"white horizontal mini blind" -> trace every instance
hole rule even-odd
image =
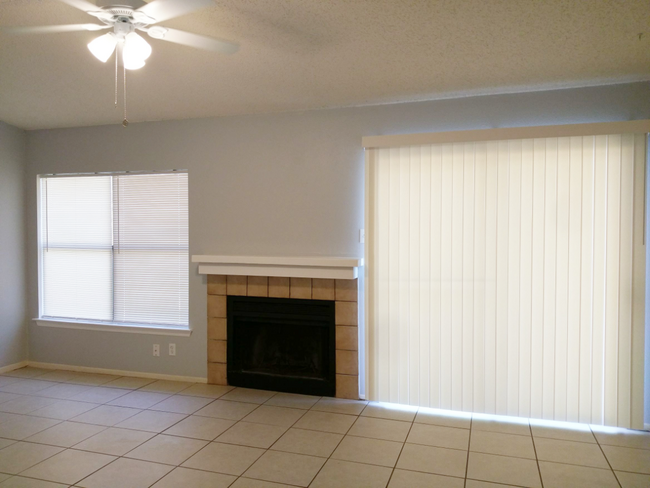
[[[41,177],[40,185],[41,317],[99,321],[108,323],[157,324],[172,326],[188,326],[188,210],[187,173],[176,172],[160,174],[125,174],[101,176]]]
[[[413,146],[367,150],[367,245],[368,389],[369,399],[449,409],[642,428],[643,424],[643,370],[645,258],[644,223],[646,137],[643,133],[588,137],[569,137]]]
[[[115,320],[120,322],[170,324],[187,324],[188,310],[188,212],[187,173],[174,174],[131,175],[115,177],[114,207],[118,210],[114,213],[114,223],[116,242],[115,265]]]
[[[85,177],[41,178],[41,221],[42,305],[41,316],[97,320],[112,320],[112,252],[111,207],[111,178],[107,176],[89,178]]]

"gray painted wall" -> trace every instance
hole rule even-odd
[[[27,360],[27,329],[25,325],[25,244],[24,186],[26,136],[25,132],[0,121],[0,367]]]
[[[189,169],[190,211],[190,254],[335,255],[361,256],[363,251],[357,232],[363,225],[364,161],[361,136],[386,134],[639,119],[650,118],[650,83],[632,84],[507,95],[455,99],[415,103],[290,113],[134,124],[125,129],[119,125],[84,128],[34,131],[28,134],[27,206],[28,256],[36,256],[36,174],[45,173],[185,168]],[[190,322],[194,332],[190,338],[172,338],[131,334],[46,328],[30,324],[30,358],[37,361],[202,377],[206,376],[206,283],[193,264],[190,268]],[[37,262],[30,259],[28,264],[29,314],[37,316]],[[163,356],[154,359],[151,351],[154,341],[162,345]],[[167,342],[177,343],[177,357],[166,356]]]

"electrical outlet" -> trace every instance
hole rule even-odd
[[[153,344],[153,356],[160,356],[160,345],[158,344]]]
[[[175,343],[169,343],[169,355],[171,356],[175,356],[176,354],[176,347]]]

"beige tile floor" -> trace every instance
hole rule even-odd
[[[112,487],[121,488],[280,488],[284,487],[495,488],[507,486],[555,488],[631,488],[650,487],[650,433],[592,426],[467,414],[207,385],[27,368],[0,375],[0,488]]]

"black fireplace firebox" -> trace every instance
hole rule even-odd
[[[271,298],[227,296],[227,367],[228,383],[236,386],[321,396],[335,396],[335,301]]]

